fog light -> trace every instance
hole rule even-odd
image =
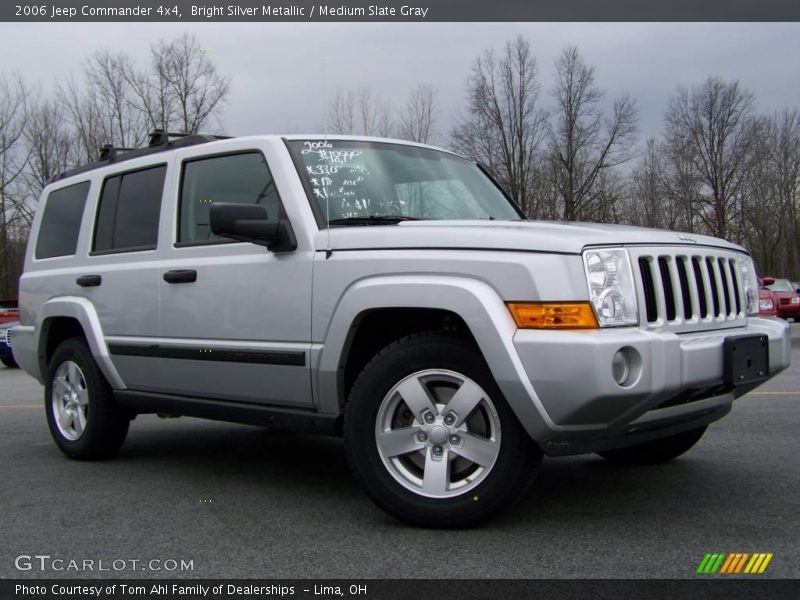
[[[612,374],[616,382],[620,385],[624,385],[628,379],[630,374],[630,363],[624,351],[622,350],[616,352],[612,360]]]
[[[622,387],[629,387],[635,384],[638,380],[641,374],[642,366],[641,356],[637,350],[631,347],[623,347],[614,354],[611,366],[612,376],[617,384]]]

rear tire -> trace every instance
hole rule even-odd
[[[113,456],[119,449],[126,438],[130,421],[129,415],[115,403],[112,390],[96,363],[84,338],[75,337],[62,342],[56,349],[49,364],[45,392],[45,405],[48,424],[52,437],[59,448],[70,458],[84,460],[104,459]]]
[[[533,479],[541,460],[541,453],[509,408],[481,355],[466,342],[453,336],[433,332],[408,336],[386,347],[367,364],[353,386],[344,414],[344,436],[347,455],[356,479],[373,501],[386,512],[403,522],[424,527],[455,528],[477,525],[507,507],[522,494]]]
[[[640,465],[657,464],[667,462],[683,454],[693,447],[702,437],[706,430],[705,426],[671,436],[618,449],[600,452],[598,454],[611,462],[618,464],[636,464]]]

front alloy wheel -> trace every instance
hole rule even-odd
[[[446,498],[465,493],[479,485],[491,471],[498,457],[501,440],[500,420],[494,405],[484,390],[472,380],[454,371],[430,369],[413,373],[395,385],[384,398],[379,409],[376,424],[376,439],[378,450],[385,467],[398,483],[413,492],[431,498]]]
[[[479,524],[503,509],[521,495],[533,479],[542,455],[506,403],[479,351],[469,341],[442,332],[426,332],[405,337],[384,348],[364,368],[351,389],[344,415],[344,434],[347,456],[356,479],[376,504],[395,518],[414,525],[443,528],[466,527]]]

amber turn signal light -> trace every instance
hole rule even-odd
[[[525,329],[598,329],[598,323],[591,305],[587,302],[543,302],[541,303],[508,303],[507,305],[518,327]]]

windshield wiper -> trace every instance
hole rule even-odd
[[[329,222],[330,225],[391,225],[396,224],[402,221],[408,221],[421,220],[418,218],[399,215],[369,215],[367,216],[355,216],[343,218],[331,219]]]

